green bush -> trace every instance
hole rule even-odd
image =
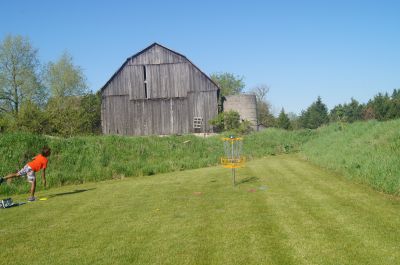
[[[241,121],[240,120],[240,116],[238,112],[234,111],[230,110],[232,111],[223,112],[219,113],[215,118],[209,121],[210,124],[214,126],[214,131],[219,132],[227,131],[230,132],[237,134],[242,135],[248,134],[253,131],[251,125],[250,121],[245,120]]]

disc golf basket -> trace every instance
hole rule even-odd
[[[233,136],[228,137],[230,138],[223,138],[224,146],[224,155],[221,159],[221,163],[223,167],[232,169],[232,178],[233,184],[235,187],[236,169],[236,168],[240,168],[244,166],[245,161],[245,157],[242,156],[242,138],[238,138]]]

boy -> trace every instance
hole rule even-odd
[[[3,178],[0,177],[0,184],[5,180],[9,181],[13,178],[22,176],[26,175],[28,180],[31,184],[30,195],[31,195],[28,199],[28,201],[34,201],[37,199],[34,197],[36,185],[36,178],[35,173],[43,169],[42,174],[42,178],[44,186],[46,187],[46,180],[45,173],[47,166],[48,161],[47,157],[51,155],[51,149],[47,147],[43,147],[41,154],[39,154],[30,162],[25,165],[21,170],[16,173],[12,173],[8,175]]]

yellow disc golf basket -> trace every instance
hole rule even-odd
[[[235,173],[236,168],[240,168],[244,166],[245,161],[245,157],[242,156],[242,138],[234,137],[235,136],[231,136],[228,138],[224,138],[222,139],[224,143],[224,155],[221,159],[221,163],[223,167],[227,168],[231,168],[232,170],[233,185],[235,186],[236,171]]]

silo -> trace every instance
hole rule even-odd
[[[224,110],[225,112],[231,110],[238,112],[241,120],[246,120],[250,121],[253,128],[253,129],[257,130],[257,110],[256,97],[255,95],[247,94],[239,94],[241,95],[237,95],[225,96],[226,100],[224,102]]]

